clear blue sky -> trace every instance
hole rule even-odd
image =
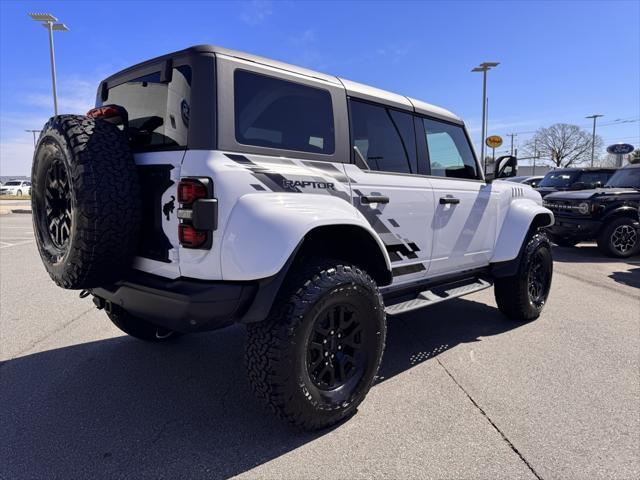
[[[52,112],[48,50],[46,31],[26,16],[29,11],[51,12],[72,29],[55,36],[61,112],[84,113],[92,104],[99,79],[133,63],[194,44],[210,43],[278,59],[412,96],[452,110],[466,120],[476,144],[480,141],[481,76],[469,71],[481,61],[501,61],[501,65],[489,74],[490,134],[518,133],[517,144],[521,145],[534,129],[560,121],[589,127],[588,114],[604,113],[599,132],[607,144],[621,141],[640,145],[640,1],[631,1],[367,2],[220,2],[154,1],[132,2],[112,1],[0,1],[0,175],[28,174],[32,152],[32,139],[23,129],[39,129]]]

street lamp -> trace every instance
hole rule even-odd
[[[585,117],[587,119],[593,119],[592,143],[591,162],[591,167],[595,166],[594,165],[595,142],[596,128],[596,122],[597,118],[605,116],[601,114],[593,114],[593,115]]]
[[[486,104],[487,102],[486,93],[487,73],[490,69],[498,66],[500,62],[482,62],[479,66],[472,69],[472,72],[483,72],[483,95],[482,118],[482,128],[481,151],[481,157],[483,164],[485,173],[486,175],[485,143],[486,129],[487,125],[486,116]]]
[[[63,23],[57,23],[57,18],[50,14],[46,13],[29,13],[29,15],[32,19],[41,23],[48,31],[49,36],[50,56],[54,106],[54,114],[58,115],[57,100],[56,79],[55,60],[53,38],[53,31],[67,31],[70,29]]]
[[[26,129],[25,132],[29,132],[32,133],[33,137],[34,149],[36,145],[36,133],[40,133],[41,131],[42,130]]]

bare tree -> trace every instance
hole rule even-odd
[[[549,160],[557,167],[568,167],[582,164],[591,160],[591,155],[592,135],[578,126],[569,124],[559,123],[546,128],[542,128],[538,129],[533,137],[525,144],[525,148],[528,154],[532,156],[535,150],[540,158]],[[603,143],[602,139],[596,135],[595,144],[595,151],[598,152],[602,149]]]

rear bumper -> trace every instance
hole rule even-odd
[[[203,281],[186,279],[177,279],[173,280],[141,272],[135,272],[130,277],[111,286],[93,289],[94,301],[98,307],[110,308],[111,305],[117,305],[132,314],[162,327],[184,333],[211,330],[224,327],[241,320],[256,298],[260,286],[258,282]]]
[[[554,225],[547,227],[547,231],[553,235],[563,238],[586,240],[596,238],[602,226],[602,222],[600,221],[588,219],[579,219],[556,216]]]

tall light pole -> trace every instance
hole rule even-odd
[[[486,174],[485,144],[486,129],[487,127],[486,111],[487,95],[486,97],[487,89],[487,73],[490,69],[498,66],[500,62],[482,62],[479,66],[472,69],[472,72],[483,72],[483,93],[482,116],[482,128],[481,151],[481,157],[483,164],[484,169]]]
[[[36,145],[36,133],[40,133],[41,131],[42,130],[26,129],[25,132],[31,132],[33,136],[33,137],[34,149]]]
[[[594,165],[595,142],[596,130],[596,122],[597,118],[605,116],[601,114],[593,114],[593,115],[585,117],[587,119],[593,119],[592,143],[591,154],[591,167],[595,166]]]
[[[57,101],[56,74],[55,63],[55,59],[53,39],[53,31],[67,31],[70,29],[63,23],[57,23],[57,18],[50,14],[46,13],[29,13],[29,16],[34,20],[39,22],[48,30],[50,53],[50,55],[53,96],[54,108],[54,113],[57,117],[58,112]]]

